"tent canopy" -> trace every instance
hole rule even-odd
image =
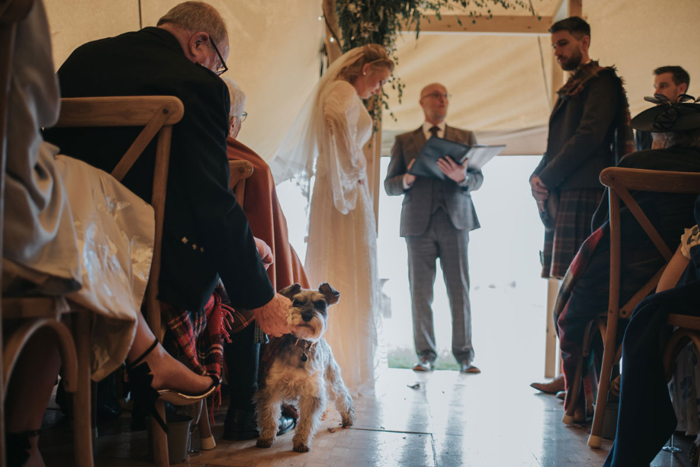
[[[397,121],[385,114],[383,125],[385,155],[395,134],[417,128],[424,119],[418,101],[420,89],[426,84],[437,81],[444,83],[451,95],[447,124],[475,130],[481,142],[507,142],[510,154],[541,154],[546,143],[546,127],[551,105],[552,50],[549,35],[521,34],[502,35],[465,33],[436,34],[428,31],[436,22],[424,23],[419,40],[410,32],[402,33],[397,40],[398,65],[395,72],[406,85],[401,104],[389,85],[385,88],[390,96],[389,104]],[[221,13],[228,25],[231,45],[228,75],[235,79],[246,93],[248,117],[239,138],[265,157],[271,157],[319,77],[323,31],[321,0],[267,0],[261,3],[238,0],[209,0]],[[633,115],[650,106],[642,98],[653,93],[653,68],[664,65],[682,65],[691,75],[690,95],[700,93],[693,83],[700,78],[700,59],[693,45],[700,43],[700,30],[695,23],[700,13],[700,2],[693,0],[662,2],[650,0],[584,0],[583,14],[592,26],[591,56],[603,65],[615,65],[624,80]],[[132,0],[45,0],[52,34],[55,64],[59,66],[74,48],[88,41],[139,29],[139,16],[144,26],[155,25],[157,19],[178,2],[170,0],[141,0],[140,5]],[[561,0],[531,0],[537,15],[545,22],[562,17]],[[536,21],[528,10],[492,7],[491,14],[514,16],[510,21],[515,25]],[[457,26],[454,18],[444,15],[444,22]]]

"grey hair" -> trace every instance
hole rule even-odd
[[[217,46],[223,46],[228,37],[227,28],[225,22],[216,9],[207,3],[196,1],[187,1],[177,5],[170,10],[162,17],[158,21],[157,26],[168,23],[181,27],[191,33],[204,32],[208,34]]]
[[[693,148],[700,148],[700,128],[691,130],[679,132],[669,132],[665,133],[666,138],[665,145],[666,148],[676,147],[674,146]]]
[[[224,81],[228,88],[230,97],[230,108],[229,117],[241,117],[245,110],[246,96],[238,84],[232,78],[225,76],[220,77]]]

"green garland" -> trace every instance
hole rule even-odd
[[[396,39],[402,26],[415,27],[417,39],[419,37],[421,21],[425,14],[433,14],[440,20],[442,11],[452,11],[459,6],[473,18],[484,17],[493,17],[490,6],[500,6],[506,9],[524,9],[534,14],[530,1],[525,0],[364,0],[335,0],[339,26],[343,38],[339,42],[343,52],[362,45],[374,43],[385,45],[390,58],[398,65],[398,58],[396,54]],[[381,104],[369,107],[377,110],[371,111],[374,117],[381,117],[382,107],[388,110],[388,96],[385,91],[381,96],[377,96]],[[397,92],[400,103],[405,85],[393,72],[391,78],[391,88]],[[391,117],[395,119],[394,115],[390,112]],[[486,8],[486,15],[482,12]]]

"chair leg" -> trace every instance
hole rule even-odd
[[[88,311],[79,311],[73,314],[77,359],[78,357],[78,373],[77,390],[74,395],[74,435],[76,466],[81,467],[93,467],[92,437],[91,396],[90,338],[89,334],[90,318]]]
[[[601,436],[606,406],[611,379],[612,368],[616,353],[617,319],[613,318],[612,315],[617,316],[617,312],[614,313],[610,312],[609,316],[607,329],[604,338],[604,347],[601,373],[592,426],[588,442],[588,445],[593,448],[600,448],[602,439]]]
[[[582,354],[577,363],[573,381],[569,385],[570,388],[566,398],[569,401],[573,401],[573,403],[569,403],[562,421],[565,424],[570,425],[574,423],[574,414],[576,407],[576,402],[579,397],[582,381],[582,371],[583,361],[588,352],[592,338],[595,321],[590,321],[587,326],[584,333]]]
[[[211,450],[216,447],[216,443],[213,435],[211,431],[208,414],[208,408],[206,399],[203,399],[201,405],[201,413],[199,421],[199,426],[201,449],[204,450]]]
[[[169,467],[168,440],[167,435],[153,417],[151,419],[151,425],[153,440],[154,463],[156,467]],[[155,404],[158,412],[162,419],[166,421],[165,407],[164,403],[161,399],[157,399]]]

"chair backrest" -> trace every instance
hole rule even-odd
[[[156,156],[151,203],[155,212],[155,239],[151,270],[146,297],[147,322],[154,334],[162,340],[163,334],[159,304],[157,300],[163,226],[172,130],[172,126],[180,121],[184,113],[184,107],[181,101],[173,96],[129,96],[119,97],[61,98],[61,114],[55,127],[122,127],[145,126],[112,172],[115,178],[121,181],[153,138],[157,136]]]
[[[237,201],[242,208],[244,207],[245,185],[245,180],[249,178],[254,172],[254,167],[249,161],[243,160],[229,160],[230,176],[229,185],[230,189],[234,191]]]
[[[672,258],[673,252],[668,247],[657,230],[632,196],[630,191],[646,191],[662,193],[679,193],[696,194],[700,193],[700,173],[677,172],[611,167],[601,171],[600,179],[603,184],[609,188],[610,236],[611,255],[610,272],[610,299],[611,309],[616,308],[613,304],[619,304],[621,256],[620,200],[622,200],[667,262]],[[659,279],[665,268],[664,265],[619,311],[619,317],[628,318],[636,305],[645,297],[655,289]]]

